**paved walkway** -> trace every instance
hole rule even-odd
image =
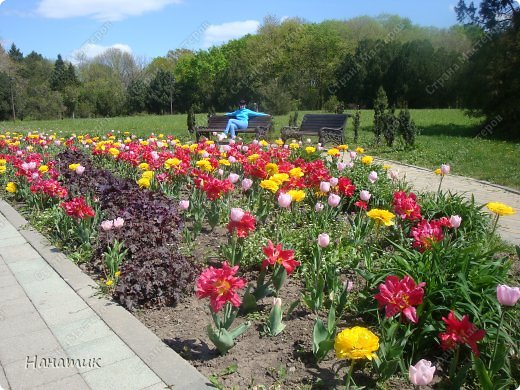
[[[444,177],[442,185],[442,190],[446,191],[448,190],[462,194],[469,199],[473,195],[477,204],[482,205],[492,201],[504,203],[516,209],[517,213],[511,216],[505,216],[500,218],[499,223],[498,232],[505,241],[516,245],[520,245],[520,191],[513,190],[470,178],[449,174]],[[391,169],[399,170],[399,176],[411,184],[415,189],[423,191],[437,191],[439,183],[439,177],[430,170],[413,166],[398,163],[394,161],[378,160],[391,166]],[[484,211],[488,211],[486,207]]]
[[[196,389],[205,388],[206,379],[165,345],[138,321],[121,307],[100,306],[104,299],[92,297],[93,287],[79,284],[79,290],[73,289],[70,284],[72,278],[83,282],[81,271],[62,255],[54,250],[54,257],[62,256],[67,265],[71,265],[80,274],[78,279],[72,274],[64,279],[53,267],[59,268],[36,250],[42,243],[34,240],[46,240],[36,232],[28,232],[35,238],[27,240],[3,214],[6,204],[0,199],[0,387],[6,390],[39,389],[164,389],[168,386],[143,360],[167,364],[163,371],[174,374],[172,380],[167,382],[179,389]],[[141,350],[148,351],[139,355],[130,347],[131,343],[143,343]],[[113,322],[108,322],[111,310],[121,310],[112,314]],[[125,323],[130,325],[126,327],[129,332],[122,329]],[[132,317],[129,321],[125,314]]]

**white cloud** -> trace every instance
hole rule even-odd
[[[125,0],[76,0],[72,1],[68,0],[41,0],[37,9],[37,13],[46,18],[60,19],[87,16],[102,21],[116,21],[124,19],[130,16],[136,16],[147,12],[159,10],[171,4],[178,4],[183,0],[135,0],[131,1]]]
[[[230,40],[242,37],[242,36],[255,33],[260,25],[260,22],[255,20],[248,20],[246,21],[242,21],[225,23],[218,25],[210,25],[204,32],[204,40],[203,45],[205,49],[211,46],[221,44]]]
[[[84,60],[91,59],[101,54],[107,50],[113,48],[132,54],[132,50],[130,46],[125,44],[120,44],[120,43],[109,46],[97,45],[98,44],[87,43],[78,49],[74,50],[71,55],[69,59],[72,63],[76,64]]]
[[[0,0],[0,6],[4,1],[6,0]]]

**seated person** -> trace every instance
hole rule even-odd
[[[231,139],[233,139],[236,137],[236,129],[246,129],[248,126],[248,121],[249,117],[264,116],[269,116],[269,114],[258,112],[253,111],[246,108],[246,101],[242,99],[239,103],[239,109],[233,112],[227,113],[224,115],[229,116],[233,116],[237,119],[229,119],[228,123],[224,132],[221,138],[226,138],[230,132]]]

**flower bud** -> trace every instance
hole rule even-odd
[[[230,214],[230,219],[235,222],[240,222],[242,219],[245,213],[241,208],[232,208]]]
[[[450,217],[449,221],[452,228],[459,228],[461,224],[462,219],[461,217],[457,215],[454,215]]]
[[[365,202],[367,202],[369,201],[371,197],[371,193],[370,192],[366,190],[362,190],[361,192],[360,190],[360,199]]]
[[[414,366],[410,366],[409,371],[409,378],[410,382],[416,386],[420,386],[427,385],[433,380],[433,376],[435,372],[436,368],[429,360],[422,359]]]
[[[286,193],[281,193],[278,197],[278,202],[279,206],[283,208],[287,208],[290,207],[292,200],[292,196]]]
[[[117,217],[117,218],[113,220],[113,224],[114,228],[121,228],[124,224],[124,219],[120,217]]]
[[[341,200],[341,197],[335,194],[330,194],[328,198],[328,202],[329,206],[333,207],[337,207],[339,204]]]
[[[228,179],[229,177],[230,182],[234,184],[237,183],[240,177],[238,174],[234,173],[230,173]]]
[[[506,285],[497,285],[497,299],[501,305],[510,306],[514,306],[520,298],[520,287],[510,287]]]
[[[328,246],[330,242],[330,238],[328,234],[324,233],[322,233],[318,235],[318,237],[317,241],[319,246],[323,248],[327,247]]]
[[[101,223],[101,227],[103,231],[107,231],[111,230],[114,226],[114,224],[112,220],[106,220],[102,222]]]
[[[328,182],[321,182],[320,185],[320,191],[324,193],[328,193],[330,190],[331,184]]]
[[[245,191],[249,190],[253,183],[252,179],[246,178],[242,180],[242,189]]]

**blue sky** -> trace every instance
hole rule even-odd
[[[65,59],[72,59],[75,53],[81,52],[88,57],[102,52],[105,48],[115,46],[148,60],[166,54],[168,50],[183,46],[190,49],[206,48],[255,31],[266,15],[273,15],[279,17],[299,17],[312,22],[319,22],[326,19],[347,19],[362,15],[376,16],[382,13],[397,14],[411,19],[413,23],[427,26],[448,27],[456,23],[453,7],[457,0],[324,0],[320,1],[308,0],[263,0],[250,2],[198,0],[0,0],[0,39],[5,48],[13,42],[26,54],[34,50],[53,60],[59,52]]]

